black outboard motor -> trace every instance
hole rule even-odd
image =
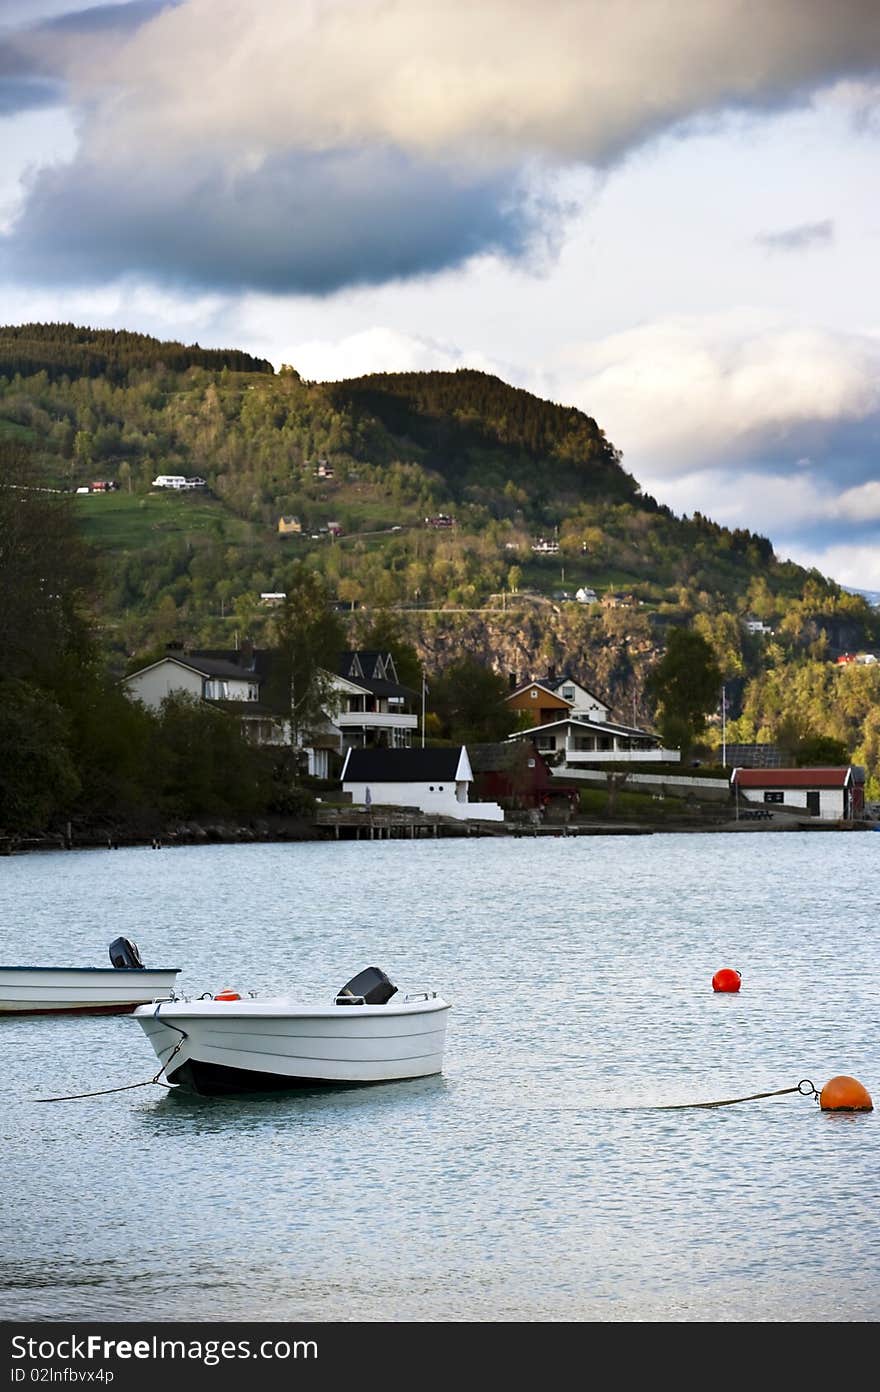
[[[352,978],[338,993],[335,1001],[336,1005],[351,1005],[364,1003],[370,1005],[384,1005],[396,993],[397,989],[382,970],[373,966],[365,969]]]
[[[119,937],[110,943],[109,952],[110,958],[113,968],[144,969],[144,965],[141,959],[137,946],[127,938]]]

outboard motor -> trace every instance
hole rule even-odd
[[[383,971],[377,967],[373,966],[363,970],[350,980],[338,993],[335,1001],[336,1005],[351,1005],[364,1003],[370,1005],[382,1005],[388,1002],[397,990]]]
[[[140,969],[144,968],[137,946],[127,938],[119,937],[110,944],[109,953],[113,968]]]

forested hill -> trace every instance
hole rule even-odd
[[[0,328],[0,484],[17,454],[16,476],[70,496],[80,531],[99,561],[95,614],[103,640],[118,660],[147,644],[183,638],[203,646],[225,646],[267,620],[260,596],[284,591],[298,560],[323,574],[332,597],[351,614],[380,607],[419,614],[438,627],[446,610],[543,614],[537,630],[549,634],[552,609],[577,619],[584,636],[620,637],[655,654],[670,624],[703,623],[723,644],[732,670],[745,671],[750,640],[742,620],[749,613],[773,628],[789,615],[792,651],[829,654],[871,642],[876,620],[867,606],[823,577],[777,558],[768,539],[744,529],[728,529],[699,514],[681,517],[641,491],[597,421],[580,410],[545,401],[480,371],[380,374],[334,383],[316,383],[244,353],[165,343],[141,334],[50,324]],[[158,475],[198,477],[197,489],[175,493],[153,486]],[[517,663],[548,660],[549,650]]]
[[[513,464],[519,474],[554,467],[556,488],[566,483],[580,493],[631,502],[639,493],[638,482],[622,469],[619,451],[609,442],[595,420],[579,410],[551,403],[486,373],[468,368],[451,372],[413,372],[371,375],[335,383],[329,390],[337,407],[380,420],[391,435],[413,442],[423,453],[423,462],[452,480],[467,481],[480,488],[505,487]],[[642,506],[653,506],[653,500],[641,498]],[[492,452],[500,449],[503,457],[492,459]]]
[[[239,350],[211,350],[201,348],[198,344],[186,346],[178,342],[164,342],[147,335],[126,331],[100,330],[68,324],[31,323],[0,328],[0,375],[28,377],[44,371],[50,380],[103,377],[115,383],[124,382],[131,371],[162,366],[174,372],[182,372],[193,366],[219,371],[225,368],[232,371],[272,373],[272,364]]]

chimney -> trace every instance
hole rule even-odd
[[[508,677],[509,685],[509,689],[512,691],[516,689],[517,683],[517,674],[514,672],[510,672]]]
[[[246,670],[252,670],[254,666],[254,652],[253,643],[250,638],[244,638],[241,643],[238,656],[239,665]]]
[[[555,664],[550,664],[548,668],[548,676],[551,681],[555,680],[556,676],[556,669]]]

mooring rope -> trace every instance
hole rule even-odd
[[[819,1093],[810,1079],[802,1079],[797,1086],[739,1097],[714,1101],[659,1105],[652,1110],[678,1110],[694,1108],[701,1108],[708,1109],[737,1104],[743,1102],[796,1093],[809,1097],[814,1096],[818,1102]]]
[[[187,1036],[184,1036],[175,1046],[169,1057],[153,1078],[141,1082],[95,1091],[44,1098],[30,1099],[37,1103],[52,1103],[67,1100],[77,1100],[105,1095],[152,1085],[157,1085],[172,1089],[177,1085],[162,1080],[161,1076],[184,1043]]]

